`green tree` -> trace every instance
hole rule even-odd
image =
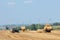
[[[56,26],[60,25],[60,23],[58,22],[52,24],[55,26]]]
[[[36,24],[36,28],[39,29],[43,29],[44,27],[44,25],[40,24]]]
[[[36,26],[34,25],[36,24],[32,24],[30,27],[31,30],[37,30]]]
[[[9,30],[9,28],[10,27],[6,26],[6,30]]]

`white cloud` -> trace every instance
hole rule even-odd
[[[32,0],[24,0],[24,3],[32,3]]]
[[[16,5],[16,0],[8,0],[8,7],[15,7]]]
[[[13,6],[17,4],[14,2],[8,2],[8,6]]]
[[[12,0],[10,1],[14,1],[16,0]]]

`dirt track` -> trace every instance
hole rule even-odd
[[[24,32],[16,33],[12,33],[9,31],[0,31],[0,40],[60,40],[60,31],[54,31],[51,33],[38,33],[34,31],[28,32]]]

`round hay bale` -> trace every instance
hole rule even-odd
[[[44,31],[42,29],[38,29],[37,31],[38,33],[42,33]]]
[[[44,31],[47,32],[51,32],[52,28],[52,26],[48,24],[46,24],[44,28]]]
[[[26,30],[25,26],[22,26],[21,28],[21,32],[22,30],[23,32]]]
[[[27,29],[27,31],[30,31],[30,29]]]

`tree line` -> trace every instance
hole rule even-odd
[[[46,24],[33,24],[29,25],[25,25],[26,29],[35,30],[39,29],[43,29],[45,25]],[[55,22],[55,23],[49,25],[54,26],[60,26],[60,23],[59,22]],[[20,30],[21,28],[20,29],[21,25],[20,26],[14,25],[14,27]],[[10,25],[9,27],[7,24],[6,29],[9,30]],[[13,26],[12,25],[12,27],[13,27]]]

